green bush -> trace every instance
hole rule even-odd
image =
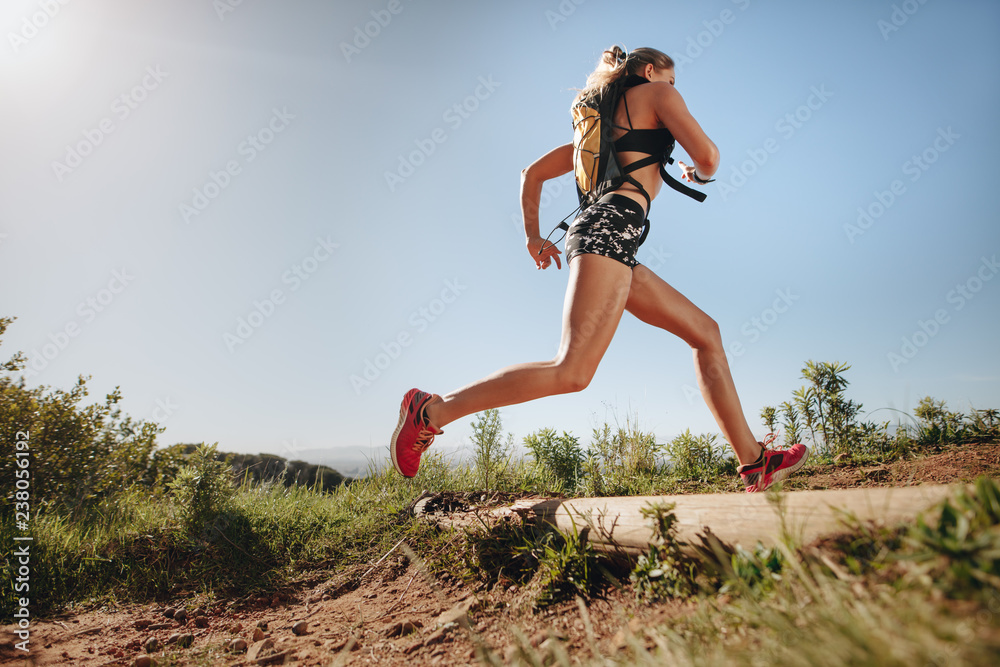
[[[564,431],[560,437],[553,428],[544,428],[524,438],[524,443],[539,467],[550,472],[557,480],[560,488],[552,490],[559,492],[572,491],[576,489],[582,474],[582,468],[585,458],[583,449],[578,438]]]
[[[23,378],[16,381],[8,377],[0,377],[0,475],[8,486],[13,483],[15,437],[18,432],[27,433],[31,456],[30,460],[32,505],[37,510],[47,503],[76,514],[93,508],[103,499],[135,484],[151,485],[150,462],[157,436],[163,429],[153,422],[136,421],[122,413],[118,405],[123,396],[117,388],[100,403],[81,405],[88,394],[86,383],[89,378],[81,376],[74,387],[68,391],[44,387],[28,388]],[[2,365],[2,371],[13,373],[23,369],[24,357],[18,354]],[[0,337],[13,320],[0,317]],[[6,502],[10,501],[11,488],[6,486],[4,496]]]
[[[734,475],[736,471],[736,463],[728,453],[727,447],[716,445],[717,436],[709,434],[694,436],[689,429],[663,446],[671,465],[671,470],[677,478],[705,480],[723,475]]]
[[[593,431],[593,437],[584,468],[587,474],[586,485],[588,495],[636,495],[653,492],[663,467],[660,463],[662,447],[656,443],[654,434],[642,431],[633,419],[629,419],[624,426],[613,430],[607,423]]]
[[[232,470],[229,464],[216,458],[217,444],[200,446],[191,456],[188,462],[182,466],[168,486],[178,507],[183,524],[191,537],[203,531],[218,519],[220,515],[231,507],[235,494]]]
[[[636,594],[640,599],[650,602],[691,595],[696,591],[697,566],[695,562],[683,555],[680,544],[676,538],[677,529],[673,503],[653,505],[642,508],[641,513],[644,518],[653,520],[656,534],[647,553],[639,557],[630,575]]]
[[[513,452],[513,435],[504,438],[499,410],[495,409],[490,409],[476,415],[476,419],[472,422],[475,470],[483,487],[487,491],[496,489],[499,479],[507,471]]]

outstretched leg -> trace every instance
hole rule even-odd
[[[429,422],[439,428],[464,416],[485,410],[524,402],[551,395],[580,391],[588,385],[616,331],[630,293],[632,270],[622,263],[604,256],[585,254],[575,257],[570,263],[570,276],[564,303],[562,333],[558,353],[553,360],[513,365],[446,395],[440,401],[429,403],[425,414]]]
[[[725,437],[731,444],[740,463],[745,464],[753,463],[761,455],[761,450],[746,421],[730,370],[717,323],[689,300],[645,266],[640,265],[635,268],[626,309],[642,321],[665,330],[678,336],[692,347],[698,382],[702,395]]]

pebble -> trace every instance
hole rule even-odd
[[[306,634],[308,628],[308,624],[305,620],[296,622],[292,627],[292,630],[295,635],[301,635]]]
[[[152,667],[152,658],[147,655],[140,655],[135,658],[132,664],[132,667]]]
[[[194,635],[191,633],[183,633],[178,637],[177,641],[177,645],[183,648],[189,647],[193,644],[194,640]]]
[[[246,641],[242,638],[237,638],[230,642],[228,647],[230,652],[235,653],[244,653],[247,649],[248,645]]]
[[[263,630],[259,627],[254,629],[252,638],[254,642],[262,641],[265,637]]]
[[[163,612],[164,617],[173,618],[176,612],[176,609],[172,607],[167,607]]]
[[[194,622],[195,626],[199,628],[209,628],[209,620],[206,616],[202,615],[195,617]]]
[[[274,645],[274,641],[268,638],[260,641],[255,641],[249,648],[247,654],[247,660],[254,661],[270,652]]]
[[[144,648],[147,653],[155,653],[159,648],[159,642],[156,637],[149,637],[144,644]]]
[[[180,623],[185,623],[188,617],[187,612],[183,609],[179,609],[175,611],[173,616],[174,620]]]

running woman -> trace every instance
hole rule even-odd
[[[625,311],[644,322],[678,336],[692,348],[700,392],[740,463],[738,470],[748,492],[760,492],[801,468],[810,454],[802,443],[783,450],[771,450],[755,439],[745,419],[725,353],[718,323],[635,258],[647,215],[647,198],[655,198],[662,184],[658,161],[631,172],[634,179],[582,211],[570,225],[564,249],[570,275],[564,305],[560,346],[554,359],[510,366],[443,396],[414,389],[405,394],[390,447],[393,464],[403,476],[412,477],[417,474],[421,456],[445,425],[470,414],[554,395],[581,391],[589,385]],[[719,151],[692,116],[675,85],[673,59],[656,49],[642,48],[626,53],[617,45],[607,50],[576,100],[626,77],[626,89],[615,111],[615,142],[622,168],[646,156],[663,154],[676,140],[691,158],[692,166],[679,162],[684,180],[705,185],[719,168]],[[544,182],[574,170],[574,146],[571,142],[551,150],[522,171],[520,197],[528,252],[539,270],[554,264],[561,270],[560,250],[540,236],[538,204]]]

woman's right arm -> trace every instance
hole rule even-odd
[[[562,267],[558,256],[560,252],[553,243],[545,243],[539,232],[539,204],[543,182],[561,176],[573,170],[573,144],[569,143],[551,150],[522,171],[521,178],[520,198],[526,238],[526,245],[539,269],[547,268],[554,258],[558,268]]]

